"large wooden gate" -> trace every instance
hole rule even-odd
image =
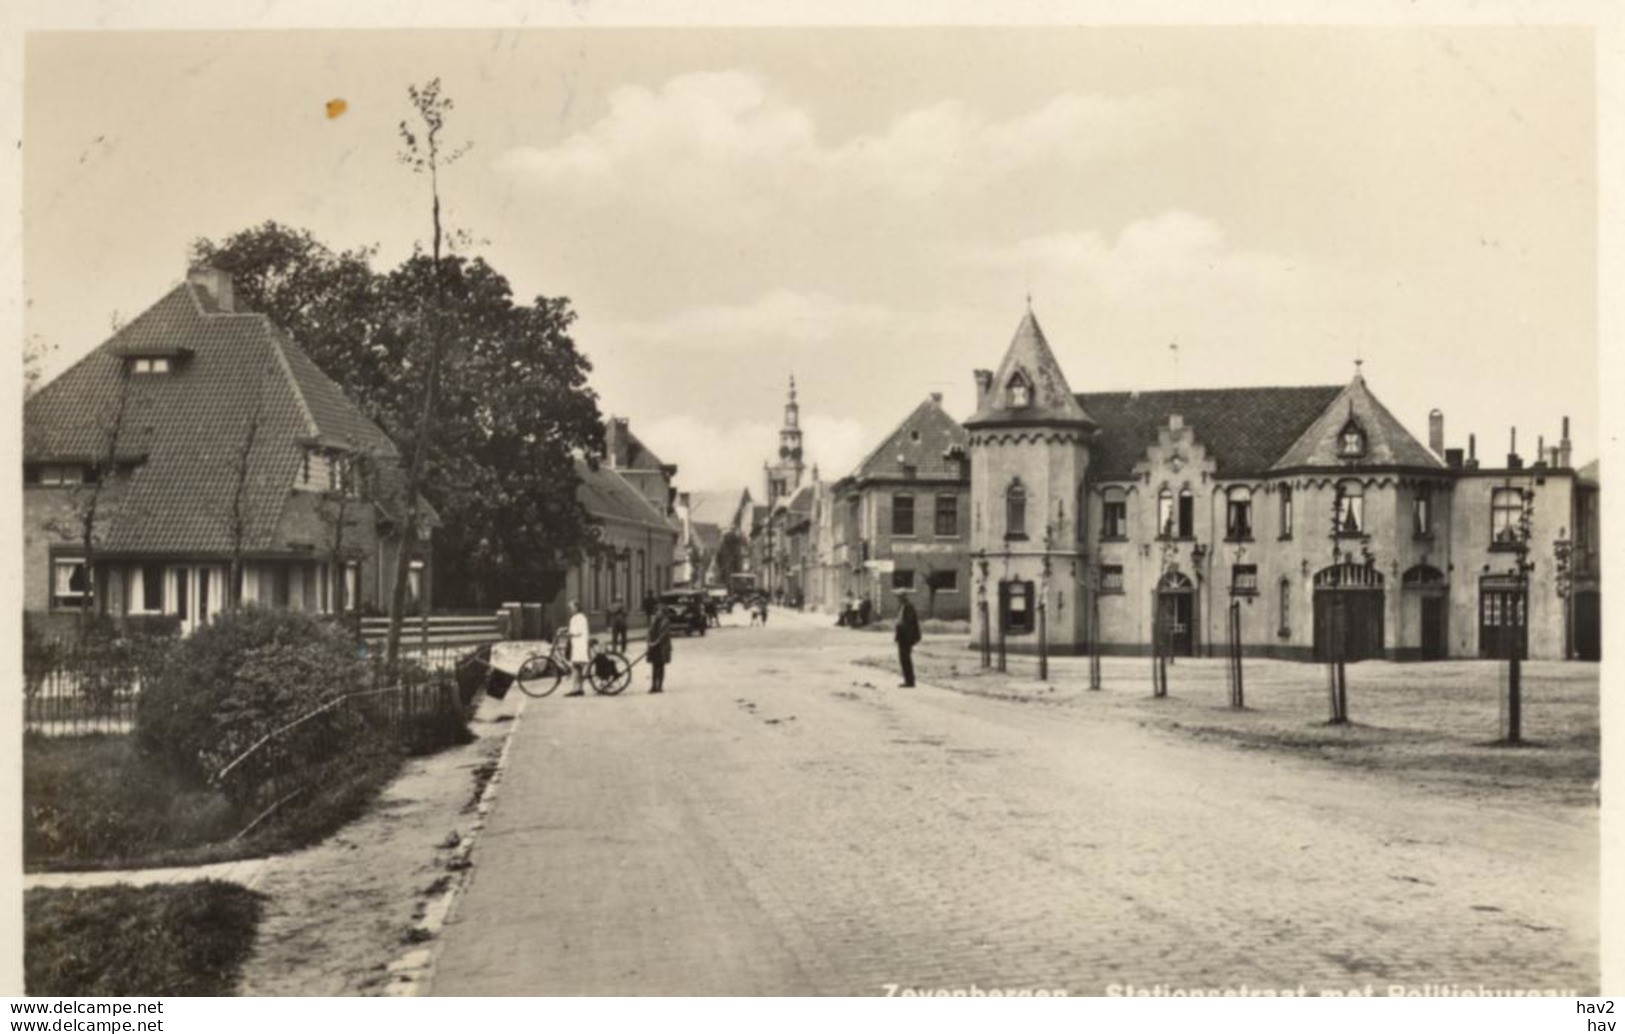
[[[1350,562],[1323,568],[1314,578],[1314,654],[1317,661],[1354,661],[1383,657],[1385,592],[1383,575],[1371,567]]]

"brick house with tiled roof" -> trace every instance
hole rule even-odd
[[[823,494],[813,520],[818,550],[817,575],[808,575],[810,602],[830,612],[842,606],[848,593],[871,600],[878,614],[895,614],[897,592],[913,592],[921,615],[961,620],[970,614],[970,482],[966,430],[942,408],[942,396],[935,392],[914,408],[847,476],[833,483]]]
[[[1502,656],[1513,650],[1544,658],[1589,654],[1599,608],[1592,556],[1596,487],[1572,467],[1567,430],[1549,450],[1542,441],[1528,464],[1512,444],[1503,467],[1480,467],[1475,449],[1445,449],[1442,413],[1430,414],[1429,443],[1423,446],[1374,395],[1361,374],[1344,386],[1228,388],[1074,394],[1035,317],[1028,310],[996,371],[976,371],[976,412],[967,422],[972,504],[970,535],[975,599],[974,636],[1004,637],[1010,650],[1034,651],[1041,626],[1050,650],[1148,653],[1159,637],[1176,654],[1207,654],[1224,646],[1230,607],[1236,605],[1245,651],[1287,657],[1325,657],[1341,638],[1351,655],[1408,659]],[[1536,563],[1525,579],[1512,573],[1528,505],[1528,553]],[[1559,575],[1555,555],[1568,548],[1574,528],[1574,579]]]
[[[667,508],[653,500],[670,498],[670,478],[677,468],[662,464],[638,442],[638,446],[649,462],[629,470],[616,465],[628,457],[613,444],[617,426],[625,441],[630,437],[624,420],[612,420],[608,428],[611,447],[605,462],[576,461],[577,497],[598,530],[597,546],[566,572],[563,589],[552,599],[546,616],[551,628],[561,627],[568,619],[567,601],[576,599],[594,629],[606,628],[610,607],[618,597],[627,607],[631,627],[644,626],[641,603],[645,594],[671,588],[681,525]],[[664,480],[640,475],[662,470],[669,471]]]
[[[403,498],[399,453],[391,441],[268,317],[237,308],[229,277],[215,270],[199,270],[28,400],[24,412],[25,609],[38,614],[78,614],[88,593],[97,611],[115,616],[172,614],[187,631],[226,607],[233,560],[242,566],[240,600],[318,612],[382,608],[394,576]],[[427,604],[432,586],[430,530],[438,518],[425,504],[411,579],[413,601]],[[93,490],[99,497],[94,572],[85,569],[80,517]]]

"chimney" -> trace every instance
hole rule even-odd
[[[629,463],[627,434],[629,419],[612,416],[606,426],[605,442],[606,464],[612,469],[624,468]]]
[[[1572,464],[1572,449],[1569,434],[1569,418],[1565,416],[1562,422],[1562,436],[1557,447],[1557,458],[1556,465],[1562,468],[1570,468]]]
[[[187,281],[201,288],[219,311],[228,313],[235,312],[232,280],[228,273],[210,266],[201,266],[188,269]]]
[[[974,371],[975,382],[977,387],[977,408],[982,409],[992,388],[993,370],[979,369]]]
[[[933,402],[939,406],[941,405],[943,398],[943,394],[940,392],[931,392],[930,397]]]
[[[1461,469],[1463,465],[1463,450],[1459,448],[1452,448],[1444,450],[1444,458],[1447,466],[1453,469]]]
[[[1507,458],[1507,469],[1521,469],[1523,464],[1521,458],[1517,452],[1517,442],[1516,427],[1510,428],[1510,437],[1509,452]]]
[[[1539,467],[1545,467],[1547,458],[1543,435],[1537,437],[1537,451],[1534,466]]]
[[[1443,456],[1445,452],[1444,441],[1444,417],[1441,409],[1435,408],[1429,413],[1429,448],[1435,455]]]
[[[1476,434],[1469,434],[1467,457],[1465,465],[1466,469],[1471,470],[1476,470],[1479,466],[1476,456]]]

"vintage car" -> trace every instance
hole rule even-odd
[[[660,594],[659,599],[660,605],[671,613],[674,629],[682,629],[686,635],[705,634],[707,626],[703,591],[685,590],[669,590]]]

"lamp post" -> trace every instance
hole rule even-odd
[[[1048,681],[1047,632],[1047,604],[1051,572],[1051,558],[1046,554],[1042,560],[1038,607],[1038,633],[1039,667],[1038,677],[1040,681]]]
[[[977,552],[976,563],[980,575],[977,587],[978,607],[981,629],[981,666],[984,670],[991,667],[989,615],[987,596],[987,583],[989,563],[984,550]]]
[[[1529,575],[1536,565],[1529,559],[1534,505],[1533,488],[1529,487],[1522,491],[1515,546],[1514,570],[1516,593],[1511,606],[1502,613],[1502,635],[1510,625],[1513,629],[1513,638],[1508,652],[1508,676],[1501,709],[1501,742],[1512,746],[1521,742],[1521,661],[1527,648],[1529,612]]]

